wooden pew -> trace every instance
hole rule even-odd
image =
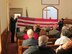
[[[46,45],[54,49],[55,50],[60,46],[58,45]]]
[[[48,41],[49,46],[50,45],[54,44],[57,39],[58,38],[50,38]],[[18,46],[21,46],[22,44],[23,39],[18,39]]]
[[[24,51],[30,47],[28,46],[20,46],[19,45],[18,54],[22,54],[23,52]]]
[[[22,52],[26,50],[28,48],[30,47],[28,46],[22,46],[22,41],[24,40],[18,39],[18,54],[22,54]]]
[[[23,39],[18,39],[18,54],[23,54],[21,53],[29,47],[30,46],[22,46],[22,43]],[[57,38],[50,38],[47,45],[53,48],[54,49],[55,49],[59,46],[58,45],[54,45],[54,43]],[[50,44],[50,42],[51,42],[51,43]]]
[[[64,19],[64,24],[72,24],[72,19]]]
[[[49,38],[47,45],[48,44],[49,45],[53,45],[57,39],[58,38]]]

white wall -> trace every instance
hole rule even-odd
[[[10,0],[10,8],[23,8],[23,16],[26,16],[26,8],[28,11],[28,16],[31,17],[42,17],[42,11],[41,0]]]
[[[27,8],[29,16],[30,17],[41,17],[42,19],[42,9],[47,6],[49,6],[49,5],[44,5],[41,4],[41,0],[10,0],[10,5],[9,3],[10,8],[23,8],[23,16],[26,16],[26,8]],[[61,18],[69,17],[67,18],[72,18],[72,5],[71,7],[72,3],[72,0],[60,0],[60,4],[58,5],[50,5],[50,6],[53,6],[57,8],[58,10],[59,8],[59,12],[58,16],[59,20]]]
[[[0,54],[2,49],[1,46],[1,35],[6,28],[8,27],[9,17],[9,1],[7,0],[0,0]]]
[[[0,54],[1,52],[1,17],[0,19]]]
[[[1,33],[7,28],[8,24],[8,17],[9,13],[8,15],[8,10],[9,8],[8,7],[9,3],[8,5],[8,0],[0,0],[0,14],[1,22],[0,20],[1,26],[1,30],[0,28],[1,32]]]

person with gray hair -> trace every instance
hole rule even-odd
[[[47,36],[43,35],[39,37],[38,40],[38,45],[41,46],[46,45],[48,41],[49,38]]]
[[[54,25],[52,30],[49,31],[49,35],[53,35],[55,38],[59,38],[60,36],[60,31],[58,31],[55,25]]]
[[[43,35],[41,36],[39,36],[38,41],[38,46],[31,46],[26,50],[22,53],[24,54],[56,54],[56,53],[51,47],[47,46],[47,43],[49,38],[47,36]]]
[[[69,29],[66,29],[68,28],[64,26],[62,29],[61,33],[61,37],[59,38],[55,41],[55,45],[60,45],[65,43],[69,41],[71,41],[69,37],[70,33]]]
[[[33,36],[34,33],[32,29],[28,29],[27,32],[27,34],[29,38],[30,39],[24,40],[23,39],[22,46],[31,46],[39,44],[37,43],[39,42],[35,39],[34,38],[34,34]]]

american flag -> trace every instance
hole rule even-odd
[[[17,22],[16,28],[17,27],[28,26],[26,25],[31,26],[32,26],[36,24],[38,24],[42,27],[47,26],[52,26],[57,23],[58,23],[58,20],[56,19],[49,19],[37,18],[31,18],[27,17],[29,18],[25,17],[18,17]]]

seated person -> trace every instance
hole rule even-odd
[[[35,32],[33,32],[34,39],[38,40],[36,39],[38,39],[38,34]],[[29,38],[28,34],[24,34],[23,37],[24,40],[30,39]]]
[[[70,41],[66,43],[61,46],[60,46],[56,49],[56,53],[59,54],[72,54],[72,41]]]
[[[71,31],[70,38],[72,38],[72,25],[70,25],[69,29],[70,33]]]
[[[36,39],[34,39],[33,31],[34,30],[31,29],[27,30],[27,34],[29,38],[30,39],[24,40],[23,39],[22,46],[28,46],[37,45],[38,43]]]
[[[46,32],[49,32],[50,30],[50,26],[46,27]]]
[[[53,28],[53,29],[49,31],[49,35],[54,35],[55,38],[59,38],[60,37],[60,33],[54,25]]]
[[[33,28],[34,32],[36,32],[39,36],[39,33],[41,29],[40,30],[40,25],[38,24],[34,25]]]
[[[17,36],[23,36],[25,32],[24,33],[25,27],[20,27],[18,33],[17,31]]]
[[[26,50],[22,53],[24,54],[57,54],[55,52],[51,47],[47,46],[47,43],[49,38],[47,36],[43,35],[44,36],[39,36],[38,41],[38,45],[40,46],[31,46]]]
[[[43,27],[40,31],[39,35],[41,36],[42,35],[46,35],[46,31]]]
[[[70,33],[70,31],[66,28],[62,28],[61,35],[62,36],[55,41],[55,45],[60,45],[65,43],[69,41],[71,41],[69,37]]]

